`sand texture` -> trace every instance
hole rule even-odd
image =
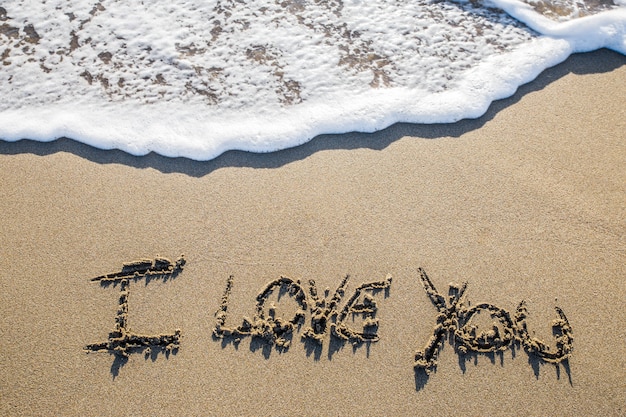
[[[493,104],[485,117],[449,125],[397,125],[376,134],[324,135],[303,146],[271,154],[229,152],[208,163],[154,156],[134,157],[118,151],[100,151],[73,141],[0,143],[0,416],[140,416],[265,415],[618,416],[626,414],[626,109],[626,57],[604,50],[575,56],[520,89],[515,96]]]

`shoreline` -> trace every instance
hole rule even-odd
[[[324,135],[298,147],[269,154],[230,151],[207,163],[157,156],[134,157],[119,151],[103,151],[66,139],[53,142],[0,142],[2,237],[0,263],[1,363],[2,415],[341,415],[345,414],[532,415],[623,415],[623,386],[626,352],[623,329],[626,255],[624,202],[626,146],[623,139],[626,57],[604,50],[572,57],[520,88],[513,97],[493,103],[485,116],[448,125],[397,125],[373,134]],[[334,293],[346,275],[351,275],[337,309],[341,311],[362,283],[384,281],[389,273],[393,278],[385,291],[365,291],[375,303],[378,341],[354,345],[324,333],[321,348],[301,338],[312,317],[309,310],[286,350],[244,334],[239,342],[212,338],[229,278],[233,277],[224,326],[231,328],[254,314],[262,289],[282,276],[301,282],[305,291],[314,279],[319,297]],[[526,301],[530,333],[555,348],[551,325],[560,307],[571,324],[574,339],[571,359],[557,366],[538,360],[513,343],[501,351],[464,356],[447,340],[439,353],[436,370],[425,377],[413,371],[415,352],[425,348],[436,322],[437,310],[420,281],[418,267],[424,268],[440,294],[448,294],[448,285],[467,283],[465,299],[470,307],[488,303],[513,314],[521,301]],[[131,334],[170,336],[180,329],[179,349],[131,353],[125,361],[104,351],[84,352],[85,346],[106,342],[117,317],[123,317]],[[174,261],[184,252],[186,263],[178,275],[131,280],[122,304],[122,287],[89,281],[119,271],[123,263],[162,256]],[[279,314],[289,318],[298,307],[293,298],[271,299]],[[363,327],[363,317],[344,321],[351,330]]]
[[[604,48],[592,52],[574,53],[564,62],[546,69],[533,81],[520,85],[515,93],[509,97],[493,101],[484,115],[477,118],[465,119],[452,123],[418,124],[399,122],[381,130],[369,133],[362,132],[330,133],[319,135],[303,144],[271,152],[253,152],[238,150],[229,150],[210,160],[199,161],[183,157],[167,157],[154,152],[142,156],[133,155],[118,149],[101,149],[67,137],[45,142],[37,141],[26,138],[12,142],[0,140],[0,155],[27,153],[33,153],[41,156],[59,152],[69,152],[99,163],[117,162],[140,168],[152,167],[162,172],[180,172],[192,176],[205,175],[211,172],[210,169],[228,166],[262,168],[274,168],[293,161],[305,158],[321,150],[342,149],[346,150],[362,148],[381,150],[398,140],[406,136],[428,139],[435,139],[445,137],[459,137],[482,127],[494,118],[501,111],[517,103],[525,96],[541,90],[554,81],[571,74],[607,73],[619,68],[626,60],[625,56],[617,52]],[[349,140],[336,140],[342,137]]]

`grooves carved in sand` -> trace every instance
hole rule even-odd
[[[351,343],[355,346],[367,342],[378,342],[378,322],[376,318],[377,304],[373,296],[375,292],[389,289],[393,278],[388,275],[385,280],[366,283],[359,286],[341,310],[337,308],[344,295],[349,279],[348,275],[341,281],[332,298],[328,299],[328,289],[323,300],[319,296],[315,281],[309,279],[308,296],[300,281],[285,277],[281,277],[268,283],[256,298],[257,302],[254,318],[244,317],[241,325],[228,328],[225,324],[227,317],[229,299],[233,285],[233,276],[230,276],[219,308],[215,314],[216,320],[213,335],[216,339],[232,338],[235,343],[239,343],[244,336],[258,337],[280,349],[289,349],[296,326],[301,326],[305,320],[306,313],[310,312],[311,317],[310,326],[306,327],[301,337],[305,340],[309,339],[321,344],[329,328],[332,336]],[[276,316],[276,308],[272,303],[266,307],[269,297],[276,289],[295,299],[298,309],[291,319],[286,319]],[[348,317],[361,316],[363,320],[363,329],[355,330],[348,322]]]
[[[502,351],[512,346],[515,342],[520,343],[526,352],[536,356],[545,362],[558,363],[569,359],[573,349],[573,336],[572,329],[562,309],[555,306],[557,317],[552,324],[557,349],[553,350],[544,342],[529,335],[526,321],[527,311],[525,300],[519,304],[513,317],[508,311],[489,303],[482,303],[472,307],[465,306],[463,297],[467,287],[467,282],[460,287],[450,284],[448,302],[437,290],[424,270],[419,268],[420,277],[427,295],[439,312],[432,335],[424,348],[416,352],[414,366],[416,370],[423,370],[427,375],[436,368],[438,354],[442,347],[447,335],[451,335],[456,353],[463,354],[473,352],[482,353]],[[486,331],[481,331],[471,321],[482,312],[486,312],[493,320],[492,328]]]
[[[232,275],[227,279],[226,287],[215,315],[213,337],[238,344],[244,336],[255,337],[283,351],[290,347],[294,333],[302,328],[301,340],[315,342],[319,347],[328,333],[341,343],[348,342],[355,345],[379,341],[376,294],[384,289],[386,298],[392,282],[390,274],[383,280],[364,283],[357,287],[341,308],[340,304],[344,298],[350,277],[345,275],[331,297],[328,287],[324,292],[324,298],[320,297],[315,281],[311,279],[306,286],[297,280],[282,276],[266,284],[256,297],[256,308],[252,319],[244,316],[240,325],[232,327],[226,325],[229,305],[234,279]],[[490,303],[483,303],[470,307],[464,296],[468,285],[450,285],[447,298],[438,292],[423,268],[418,268],[419,276],[428,297],[438,311],[432,335],[423,349],[416,351],[414,358],[414,371],[427,374],[436,369],[438,356],[446,339],[452,343],[456,353],[462,357],[467,354],[497,352],[521,346],[526,352],[542,361],[556,364],[567,361],[573,351],[573,331],[562,308],[555,307],[557,318],[551,322],[556,349],[543,341],[531,336],[526,321],[528,313],[525,301],[520,302],[514,314]],[[182,255],[175,263],[162,257],[125,263],[120,271],[92,278],[91,282],[99,282],[103,287],[120,285],[119,304],[114,327],[106,341],[87,345],[84,349],[88,352],[106,352],[116,355],[116,360],[123,364],[129,354],[146,350],[148,356],[155,347],[167,354],[178,351],[181,334],[179,328],[172,334],[144,335],[132,333],[128,323],[128,300],[131,281],[145,280],[146,284],[155,279],[166,281],[174,278],[182,271],[186,261]],[[291,300],[296,307],[294,313],[287,313],[287,318],[282,317],[277,306],[284,307],[283,299]],[[492,323],[485,327],[484,319],[487,315]],[[114,377],[119,367],[114,363],[113,369]],[[362,319],[357,325],[354,321],[356,317]],[[305,326],[307,316],[311,317],[309,323]],[[277,297],[276,305],[271,299]]]
[[[91,282],[100,282],[102,286],[115,285],[120,284],[120,292],[119,305],[115,321],[114,329],[109,334],[107,341],[87,345],[84,349],[88,352],[105,352],[112,353],[119,357],[127,358],[130,353],[145,350],[149,353],[151,348],[160,348],[167,353],[176,352],[179,347],[181,332],[178,328],[173,334],[143,335],[131,333],[128,321],[128,304],[130,281],[146,280],[146,284],[155,279],[160,279],[164,281],[175,278],[183,269],[186,262],[183,255],[174,263],[165,258],[158,257],[153,260],[143,260],[123,264],[121,271],[92,278]]]

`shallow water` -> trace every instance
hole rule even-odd
[[[26,138],[46,141],[65,136],[103,148],[118,148],[137,155],[153,151],[166,155],[208,160],[229,149],[271,151],[303,143],[318,134],[377,130],[399,121],[422,123],[449,122],[482,115],[493,100],[512,95],[518,86],[535,78],[542,70],[566,59],[572,53],[608,47],[626,54],[626,8],[607,0],[534,2],[522,3],[510,0],[491,2],[463,2],[386,0],[374,2],[355,0],[162,1],[146,3],[119,1],[4,1],[0,10],[0,96],[0,138],[11,141]]]

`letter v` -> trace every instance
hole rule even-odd
[[[328,302],[326,297],[320,300],[317,290],[316,284],[314,280],[309,280],[309,293],[312,300],[310,306],[311,316],[311,327],[306,328],[301,338],[310,338],[321,344],[327,330],[328,324],[332,317],[338,315],[337,306],[345,294],[345,290],[350,276],[346,275],[337,288],[332,298]]]

